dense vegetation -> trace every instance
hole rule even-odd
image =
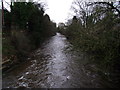
[[[66,26],[61,29],[59,27],[59,31],[66,35],[68,39],[73,45],[75,48],[76,49],[80,51],[85,52],[90,56],[90,62],[88,63],[94,63],[96,64],[98,68],[97,72],[102,73],[105,78],[114,83],[114,84],[119,86],[120,76],[120,60],[119,62],[120,56],[120,21],[119,12],[116,11],[117,8],[112,9],[111,6],[110,5],[114,4],[108,3],[86,3],[78,1],[75,1],[73,5],[73,8],[76,14],[77,15],[73,17],[73,19],[68,21]],[[107,4],[111,4],[109,5]]]
[[[15,3],[11,3],[11,11],[9,12],[6,10],[4,10],[4,19],[5,21],[3,29],[3,62],[9,61],[10,63],[11,64],[20,61],[24,61],[24,60],[32,50],[34,50],[39,47],[42,42],[50,36],[55,34],[56,24],[50,20],[49,16],[46,14],[45,13],[44,7],[40,4],[29,2],[13,2]],[[7,66],[9,66],[8,64]]]

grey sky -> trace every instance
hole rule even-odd
[[[71,5],[73,0],[47,0],[48,8],[46,11],[47,15],[48,13],[51,19],[52,20],[56,22],[57,23],[61,22],[65,22],[69,14]]]

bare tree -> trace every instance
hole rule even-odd
[[[95,4],[94,5],[96,4],[97,6],[97,4],[102,5],[100,4],[105,5],[107,6],[109,10],[114,10],[119,13],[118,14],[120,17],[120,0],[117,5],[113,5],[117,2],[95,2],[88,4],[91,5]]]
[[[86,28],[87,21],[86,23],[87,19],[87,18],[91,13],[91,9],[89,5],[88,7],[88,2],[86,2],[83,0],[76,0],[72,3],[72,7],[71,7],[74,12],[75,14],[76,12],[76,16],[80,18],[78,19],[81,19],[82,22],[85,26]]]

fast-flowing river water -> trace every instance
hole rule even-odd
[[[90,72],[86,73],[85,73],[83,65],[87,60],[87,59],[82,53],[78,55],[76,51],[70,49],[72,48],[70,43],[67,40],[65,36],[60,34],[61,33],[56,33],[56,35],[45,41],[41,47],[33,53],[32,52],[32,57],[28,58],[27,62],[23,63],[8,73],[7,72],[4,76],[3,74],[3,83],[2,81],[3,88],[8,88],[12,87],[16,88],[18,87],[37,88],[91,88],[104,87],[100,82],[97,74],[92,74],[91,76]]]

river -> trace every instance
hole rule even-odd
[[[4,75],[3,76],[3,80],[2,84],[3,88],[8,88],[12,87],[16,88],[20,87],[35,88],[93,88],[104,87],[99,80],[99,75],[95,74],[90,74],[90,72],[88,72],[86,73],[83,66],[87,60],[87,58],[81,53],[82,54],[77,54],[77,52],[71,49],[72,47],[72,46],[67,40],[65,36],[60,34],[61,33],[56,33],[56,35],[52,37],[45,41],[39,49],[34,52],[30,58],[28,58],[27,62],[23,63],[16,68],[9,72]]]

